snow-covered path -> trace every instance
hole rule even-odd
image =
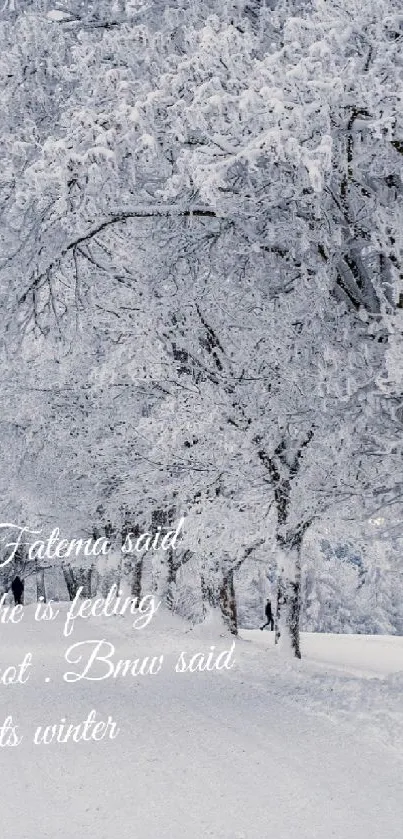
[[[20,747],[0,749],[0,810],[5,834],[13,839],[76,839],[79,835],[91,839],[256,839],[271,835],[277,839],[370,839],[381,836],[401,839],[403,822],[402,767],[397,758],[372,741],[347,735],[345,729],[289,703],[282,703],[277,690],[269,681],[259,681],[259,669],[252,683],[240,664],[229,672],[174,674],[172,665],[181,649],[209,649],[210,640],[203,644],[189,641],[189,636],[169,635],[158,622],[146,634],[134,633],[118,619],[78,624],[73,639],[62,639],[60,625],[25,623],[17,627],[1,627],[2,668],[29,649],[33,652],[33,673],[27,685],[0,686],[0,719],[11,713],[26,737]],[[115,643],[118,658],[165,652],[165,668],[155,676],[66,684],[61,677],[66,668],[62,652],[71,643],[88,638],[105,638]],[[82,722],[93,707],[105,720],[110,713],[122,728],[116,740],[34,746],[30,735],[38,724],[58,723],[62,717],[74,723]],[[228,641],[220,639],[220,646],[228,648]]]

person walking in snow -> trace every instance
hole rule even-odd
[[[12,592],[14,597],[15,605],[22,605],[22,598],[24,590],[24,583],[19,576],[16,576],[11,585]]]
[[[259,628],[262,630],[267,626],[270,624],[270,628],[272,632],[274,629],[274,620],[272,612],[271,601],[267,599],[267,603],[265,608],[266,622],[266,623]]]

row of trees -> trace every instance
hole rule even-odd
[[[17,573],[25,582],[25,602],[74,599],[79,589],[84,597],[105,596],[114,584],[123,592],[139,599],[152,591],[173,611],[193,624],[198,623],[218,609],[229,631],[236,635],[239,627],[256,629],[262,622],[267,597],[276,602],[277,571],[275,550],[270,557],[259,545],[250,551],[242,562],[235,563],[222,549],[221,562],[202,564],[199,556],[186,550],[170,551],[166,554],[151,551],[133,557],[121,553],[113,528],[109,525],[106,529],[115,547],[107,557],[78,557],[62,560],[30,560],[24,551],[18,552],[13,563],[6,564],[0,571],[0,592],[9,591],[12,602],[11,583]],[[375,538],[371,540],[356,524],[351,525],[341,542],[340,528],[334,520],[327,527],[308,530],[303,550],[301,576],[301,629],[312,632],[344,632],[394,634],[403,632],[403,571],[399,543],[391,541],[386,545]],[[160,510],[153,523],[154,528],[159,528],[167,517]],[[124,543],[129,525],[127,516],[119,536]],[[374,536],[380,525],[373,523]]]
[[[277,563],[277,633],[298,655],[302,544],[307,532],[325,517],[363,519],[379,505],[398,505],[401,492],[402,228],[402,134],[399,80],[401,69],[401,19],[398,0],[383,0],[373,9],[363,0],[302,3],[282,0],[272,9],[259,3],[173,3],[169,2],[98,4],[65,3],[61,12],[38,0],[3,17],[3,120],[1,194],[1,221],[4,390],[2,508],[30,522],[88,532],[101,503],[103,521],[117,521],[123,507],[139,522],[150,521],[154,510],[187,512],[183,550],[198,557],[207,597],[221,600],[230,625],[234,620],[234,573],[253,551],[264,558],[275,544]]]

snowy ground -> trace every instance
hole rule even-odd
[[[33,652],[33,672],[27,684],[0,685],[0,723],[10,712],[25,736],[20,747],[0,749],[0,809],[5,835],[17,839],[75,839],[80,835],[92,839],[261,839],[267,835],[276,839],[379,839],[401,839],[403,820],[402,772],[403,738],[403,638],[303,635],[304,661],[284,663],[272,645],[272,633],[246,630],[236,645],[236,665],[231,671],[176,674],[172,667],[182,649],[190,652],[228,649],[230,642],[217,636],[212,627],[186,633],[181,622],[159,612],[148,628],[136,633],[126,618],[95,619],[78,622],[72,638],[62,638],[62,619],[48,624],[35,623],[29,606],[21,624],[0,626],[1,644],[0,670],[21,660],[26,650]],[[163,671],[154,676],[66,684],[61,676],[72,667],[64,661],[64,650],[73,642],[104,637],[116,646],[116,659],[164,653]],[[122,729],[116,740],[34,746],[30,734],[37,725],[59,722],[62,717],[76,724],[84,720],[92,708],[105,718],[111,713]]]

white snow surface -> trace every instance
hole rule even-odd
[[[0,685],[0,724],[10,713],[25,737],[20,747],[0,749],[0,808],[5,834],[13,839],[167,839],[263,839],[266,835],[275,839],[401,839],[403,831],[402,759],[403,747],[403,637],[308,635],[302,636],[303,661],[283,661],[279,655],[269,631],[244,631],[236,642],[235,665],[230,671],[176,674],[173,669],[179,653],[229,649],[232,638],[220,636],[213,621],[192,631],[180,620],[160,610],[146,629],[134,631],[129,617],[78,619],[72,637],[64,638],[62,632],[66,604],[56,622],[34,622],[34,607],[26,607],[23,621],[17,625],[0,625],[1,649],[0,670],[19,662],[28,650],[33,654],[32,674],[27,684]],[[64,652],[73,642],[104,638],[116,645],[116,659],[165,654],[164,667],[158,675],[66,684],[62,674],[71,667],[64,659]],[[31,740],[35,726],[59,722],[62,717],[78,725],[93,708],[105,719],[112,714],[121,728],[118,739],[35,746]]]

